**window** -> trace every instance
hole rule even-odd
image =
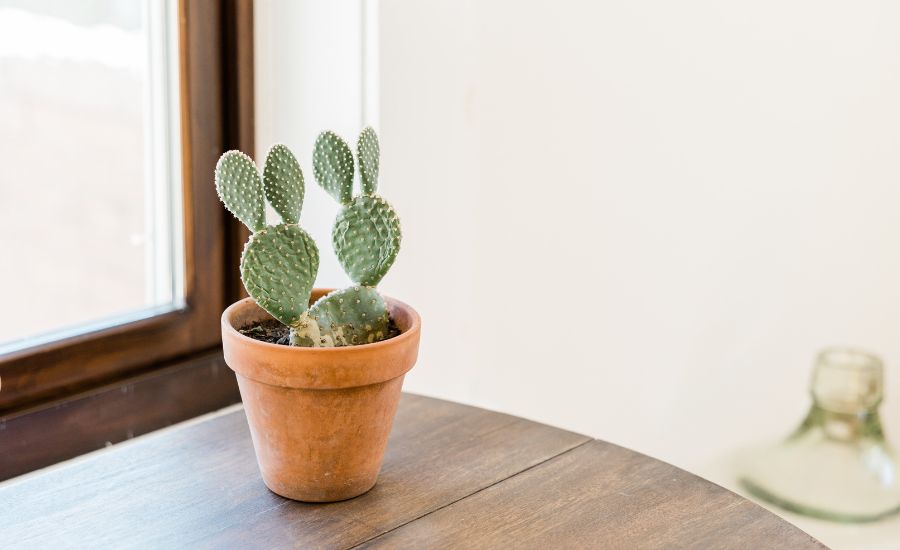
[[[162,1],[102,0],[91,2],[39,2],[19,0],[0,3],[0,111],[5,124],[0,125],[0,163],[3,169],[4,200],[0,204],[0,244],[7,269],[0,271],[0,287],[8,289],[6,308],[16,314],[0,317],[0,353],[10,351],[183,307],[178,81],[176,4]]]
[[[0,0],[0,172],[0,284],[14,305],[6,308],[0,331],[0,427],[26,437],[59,426],[59,417],[35,430],[25,417],[120,385],[124,388],[145,372],[158,376],[180,365],[195,365],[214,355],[219,345],[219,317],[226,304],[236,298],[236,260],[241,236],[217,201],[212,176],[218,155],[230,148],[252,149],[252,61],[252,2],[248,0],[88,0]],[[65,434],[73,441],[90,432],[93,440],[45,451],[20,440],[0,451],[0,478],[95,448],[97,442],[125,439],[125,432],[103,435],[104,427],[80,418],[77,435]],[[134,415],[141,432],[173,421],[199,399],[197,388],[167,383],[164,395],[142,402],[140,411],[123,407],[123,415]],[[149,420],[148,402],[155,411],[176,412]]]

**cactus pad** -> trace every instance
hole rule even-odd
[[[243,223],[253,231],[258,231],[265,228],[265,214],[263,192],[263,188],[257,168],[248,155],[236,150],[227,152],[220,157],[215,170],[215,180],[217,192],[220,199],[231,212]]]
[[[291,344],[310,347],[337,347],[377,342],[389,336],[389,316],[383,299],[375,289],[363,286],[356,286],[331,292],[318,300],[292,329],[290,335]]]
[[[339,212],[332,231],[332,242],[338,258],[344,270],[356,284],[374,287],[384,276],[392,265],[399,251],[401,238],[400,220],[393,208],[383,199],[377,196],[359,196]]]
[[[331,131],[325,131],[320,134],[315,143],[313,158],[313,169],[316,180],[329,194],[342,204],[348,204],[352,198],[354,167],[353,155],[347,143],[341,138]]]
[[[282,224],[260,230],[253,234],[244,249],[240,264],[241,277],[247,291],[260,306],[285,325],[295,325],[307,309],[319,263],[319,252],[312,238],[299,226]]]
[[[371,127],[366,127],[361,133],[358,139],[357,146],[357,155],[360,175],[361,191],[363,195],[374,195],[377,189],[377,182],[379,171],[379,161],[380,149],[377,136]]]
[[[285,224],[298,224],[305,191],[303,174],[297,160],[287,147],[277,143],[268,151],[263,172],[263,186],[266,199],[280,216]]]

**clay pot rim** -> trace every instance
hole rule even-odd
[[[258,306],[251,296],[233,303],[224,310],[221,317],[222,328],[245,344],[259,350],[282,350],[289,349],[296,353],[328,355],[345,353],[351,350],[368,350],[375,351],[380,348],[401,344],[407,340],[415,337],[420,328],[421,321],[418,312],[406,303],[388,296],[382,295],[390,310],[397,309],[403,309],[411,320],[410,325],[398,335],[378,342],[338,347],[309,347],[293,346],[266,342],[244,335],[231,323],[235,313],[248,303]],[[326,294],[336,289],[328,288],[322,289],[316,288],[312,292]]]

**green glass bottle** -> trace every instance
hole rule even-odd
[[[797,430],[784,441],[752,456],[744,467],[741,483],[753,495],[793,512],[824,519],[846,522],[874,521],[900,511],[900,483],[897,457],[885,440],[878,413],[883,394],[883,365],[877,357],[861,351],[846,349],[828,349],[819,354],[814,367],[811,386],[813,402],[809,413]]]

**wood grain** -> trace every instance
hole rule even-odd
[[[47,548],[60,546],[121,547],[136,546],[160,548],[185,547],[233,548],[252,547],[349,547],[408,522],[589,440],[585,437],[518,418],[428,398],[404,394],[378,484],[372,491],[355,499],[334,504],[312,505],[286,500],[268,491],[260,480],[243,411],[155,438],[139,441],[113,452],[0,489],[0,547]]]
[[[619,447],[515,417],[424,397],[403,395],[378,485],[369,494],[344,502],[314,505],[285,500],[266,490],[259,476],[243,412],[236,412],[186,428],[131,443],[100,456],[0,487],[0,548],[102,547],[199,548],[348,548],[360,545],[395,548],[469,547],[752,548],[822,548],[814,539],[763,509],[719,487],[666,464]]]
[[[696,548],[737,549],[756,548],[779,549],[825,548],[820,543],[802,531],[753,503],[712,483],[665,463],[605,442],[592,441],[461,501],[383,535],[363,546],[369,548],[553,548]]]

